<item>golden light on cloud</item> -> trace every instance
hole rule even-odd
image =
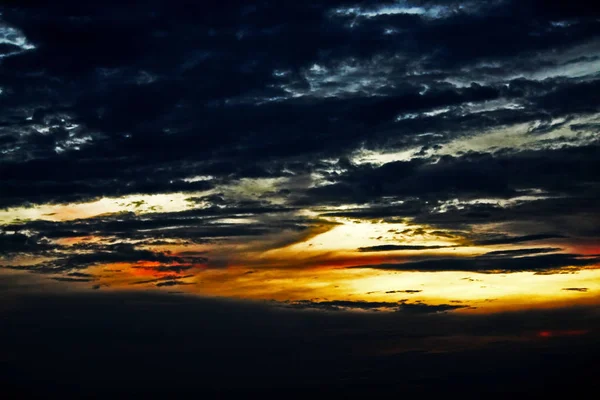
[[[148,288],[143,285],[135,285],[141,282],[160,283],[162,278],[166,280],[183,280],[184,284],[176,287],[177,291],[204,296],[213,296],[257,300],[298,301],[344,301],[381,302],[436,305],[447,304],[461,307],[458,312],[483,313],[584,304],[593,304],[598,301],[600,293],[600,269],[587,269],[572,273],[538,275],[532,272],[522,272],[506,274],[491,274],[468,272],[421,272],[387,271],[364,268],[307,268],[294,270],[292,275],[289,268],[254,269],[245,267],[213,268],[207,269],[200,265],[188,270],[174,272],[156,270],[154,263],[140,263],[133,265],[124,263],[95,267],[91,271],[99,277],[98,283],[116,289]],[[169,286],[166,290],[175,290]]]
[[[423,227],[401,223],[386,223],[374,221],[356,220],[344,218],[328,218],[328,220],[337,225],[328,231],[303,242],[292,245],[285,250],[292,252],[319,251],[334,251],[338,252],[349,251],[355,251],[359,248],[389,244],[401,244],[419,246],[452,246],[457,244],[447,238],[424,232],[420,233],[413,233],[413,231]]]
[[[64,221],[94,217],[102,214],[123,212],[127,211],[141,213],[164,212],[174,212],[187,210],[196,206],[185,200],[195,194],[187,193],[173,193],[171,194],[133,195],[113,198],[105,197],[95,201],[67,204],[60,204],[54,205],[50,204],[28,207],[11,208],[0,210],[0,224],[10,223],[16,220],[33,220]]]
[[[459,234],[412,223],[408,219],[404,222],[388,223],[382,221],[332,217],[315,217],[316,213],[304,209],[304,214],[314,218],[308,229],[222,240],[200,244],[171,244],[167,239],[156,245],[139,244],[141,249],[168,253],[179,260],[166,263],[151,261],[100,263],[87,267],[86,272],[93,276],[93,286],[105,290],[135,290],[152,288],[182,292],[204,296],[220,296],[244,299],[288,301],[348,301],[443,305],[457,306],[457,312],[480,313],[556,305],[582,304],[596,301],[600,290],[600,270],[585,269],[572,273],[536,274],[532,272],[503,273],[398,271],[377,269],[380,264],[396,264],[418,260],[471,258],[481,256],[491,251],[514,251],[513,245],[475,246]],[[63,220],[120,211],[154,212],[167,209],[171,211],[189,209],[191,205],[182,194],[130,197],[119,199],[105,199],[91,203],[54,207],[54,214],[46,217]],[[77,236],[53,240],[54,244],[68,248],[85,243],[101,246],[106,238],[94,236]],[[230,227],[250,225],[276,217],[242,217],[220,219],[219,224]],[[590,243],[579,249],[581,254],[594,254],[595,244]],[[186,262],[186,257],[207,255],[206,263],[200,261]],[[264,191],[275,183],[265,181]],[[481,233],[495,226],[480,227]],[[48,211],[40,207],[36,212]]]

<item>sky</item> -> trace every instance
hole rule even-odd
[[[474,387],[494,393],[581,390],[594,384],[592,360],[600,353],[600,10],[590,1],[495,0],[297,1],[115,1],[92,2],[25,0],[0,3],[0,320],[0,341],[8,348],[0,354],[3,382],[24,394],[34,385],[45,393],[76,390],[167,391],[267,391],[282,395],[320,388],[331,394],[417,393]]]

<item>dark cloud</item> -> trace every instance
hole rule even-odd
[[[537,253],[546,253],[547,249],[540,251],[524,251],[518,250],[510,251],[490,252],[480,256],[470,257],[436,258],[392,264],[368,265],[355,266],[351,268],[370,268],[386,270],[435,272],[442,271],[470,271],[482,273],[505,273],[531,271],[541,274],[568,272],[573,268],[578,269],[596,264],[600,261],[599,257],[588,257],[580,255],[563,253],[554,254],[530,255]],[[555,251],[558,249],[551,249],[548,251]]]
[[[413,199],[409,199],[400,205],[388,206],[378,204],[374,204],[369,207],[360,209],[322,213],[323,216],[336,217],[358,218],[377,219],[381,219],[393,217],[412,217],[428,211],[429,207],[425,202]]]
[[[54,254],[55,258],[50,261],[44,261],[33,265],[17,266],[3,266],[12,269],[25,270],[40,273],[69,273],[67,277],[59,279],[78,280],[87,279],[88,274],[82,273],[76,270],[83,270],[91,266],[110,263],[122,263],[155,262],[160,265],[149,268],[161,272],[179,272],[191,268],[195,265],[204,263],[208,260],[203,257],[180,257],[164,251],[155,251],[136,248],[133,244],[120,243],[111,245],[92,245],[81,251],[70,251],[58,252]]]
[[[0,231],[0,256],[18,253],[32,253],[43,252],[57,248],[50,241],[43,237],[40,237],[36,235],[30,235],[14,232]]]
[[[432,149],[467,130],[549,118],[597,111],[596,80],[576,80],[593,60],[598,26],[595,8],[554,6],[539,2],[496,1],[483,5],[473,2],[407,2],[410,12],[377,13],[390,4],[352,5],[345,2],[319,2],[246,5],[239,2],[184,7],[157,1],[132,7],[111,2],[102,7],[28,2],[4,7],[2,17],[8,26],[18,29],[18,38],[4,50],[14,54],[4,58],[0,71],[3,133],[0,138],[3,155],[0,172],[5,180],[1,206],[76,201],[138,193],[202,191],[239,177],[272,177],[314,171],[323,157],[344,155],[364,145],[370,148],[401,148],[410,144]],[[440,190],[482,190],[487,193],[506,194],[511,190],[500,181],[487,185],[475,168],[467,168],[463,185],[431,177]],[[523,108],[468,111],[473,105],[518,99]],[[536,76],[567,65],[583,66],[573,76],[548,73],[547,81]],[[213,182],[190,182],[183,180],[194,175],[213,175]],[[439,144],[416,134],[437,131]],[[395,123],[396,116],[413,113],[417,116]],[[445,114],[422,114],[449,107]],[[586,45],[588,50],[568,52]]]
[[[205,182],[189,183],[183,181],[162,183],[158,182],[139,180],[127,182],[121,182],[115,179],[93,185],[84,182],[85,178],[77,182],[66,182],[36,183],[32,186],[24,182],[16,182],[12,180],[8,180],[12,172],[5,169],[1,172],[7,178],[3,200],[0,206],[6,207],[10,206],[46,203],[55,203],[78,202],[96,200],[104,196],[119,196],[145,193],[178,192],[191,192],[209,190],[211,185]],[[49,168],[55,168],[55,165],[42,165],[38,166],[30,166],[33,170]]]
[[[98,290],[102,288],[103,287],[108,287],[111,285],[105,284],[94,284],[92,287],[93,290]]]
[[[247,236],[260,235],[282,227],[300,225],[304,220],[282,220],[279,226],[266,226],[259,223],[247,224],[241,224],[219,223],[219,218],[237,218],[241,215],[254,215],[288,213],[295,209],[272,206],[254,207],[239,207],[194,209],[186,211],[166,213],[154,213],[147,215],[142,215],[130,212],[102,215],[91,218],[57,222],[39,220],[20,223],[18,222],[4,226],[5,231],[13,231],[32,230],[40,232],[48,238],[60,238],[78,236],[85,236],[97,234],[130,238],[177,238],[188,237],[200,239],[228,236]],[[160,232],[162,228],[173,227],[174,225],[179,229]]]
[[[351,310],[374,310],[387,309],[385,310],[395,309],[399,306],[398,303],[392,302],[378,302],[356,301],[324,301],[302,300],[292,301],[284,303],[286,307],[298,309],[318,309],[330,311]]]
[[[117,262],[155,261],[164,263],[175,262],[182,262],[186,259],[173,256],[166,252],[155,252],[148,250],[136,249],[133,245],[127,244],[108,245],[105,249],[97,249],[91,253],[84,253],[76,254],[67,260],[66,264],[70,266],[75,266],[79,265],[83,266],[96,263]]]
[[[484,204],[472,204],[461,207],[451,207],[443,213],[436,212],[419,214],[413,221],[448,229],[462,229],[466,227],[497,223],[504,224],[508,228],[512,225],[528,226],[526,231],[516,230],[516,236],[523,236],[538,235],[540,231],[555,231],[559,234],[573,238],[591,237],[598,237],[597,222],[597,195],[591,190],[586,194],[565,196],[527,201],[519,201],[507,206]],[[496,236],[486,240],[496,240],[503,241],[502,236],[506,237],[506,232],[498,232]],[[474,241],[483,240],[479,237],[473,237]]]
[[[173,212],[147,209],[143,199],[127,205],[136,211],[61,222],[16,220],[2,225],[0,255],[47,256],[54,260],[28,270],[71,272],[102,263],[150,261],[158,263],[157,272],[181,272],[208,260],[209,255],[177,255],[148,250],[149,246],[212,244],[235,240],[258,241],[266,236],[279,239],[255,245],[257,252],[305,241],[326,230],[328,221],[304,217],[304,207],[316,210],[324,218],[343,217],[429,225],[427,232],[477,246],[509,245],[555,239],[561,243],[599,238],[598,219],[600,152],[597,138],[599,26],[597,9],[583,2],[499,1],[408,1],[404,3],[372,2],[247,3],[235,1],[205,5],[173,4],[158,0],[138,6],[111,1],[103,5],[32,1],[4,3],[1,10],[0,119],[1,182],[0,207],[76,202],[133,194],[188,193],[189,210]],[[486,263],[523,263],[551,261],[549,268],[571,262],[573,266],[589,265],[579,255],[540,254],[551,250],[516,249],[511,253],[491,253],[475,260],[450,260],[450,269],[487,270]],[[361,252],[440,249],[444,246],[385,244],[357,249]],[[380,163],[358,162],[364,152],[408,152],[398,160]],[[253,182],[242,179],[281,178],[273,187],[252,194]],[[95,236],[101,243],[55,244],[59,239]],[[498,231],[482,234],[473,226],[502,224]]]
[[[597,174],[593,171],[600,169],[600,147],[595,145],[581,147],[552,150],[526,151],[516,153],[470,153],[460,156],[445,155],[440,158],[390,162],[381,166],[366,165],[354,167],[345,173],[335,177],[336,183],[309,189],[305,198],[299,201],[302,204],[312,204],[321,202],[335,204],[376,202],[383,197],[414,198],[431,201],[443,201],[456,198],[466,200],[481,198],[505,198],[518,197],[518,193],[525,193],[533,188],[559,196],[584,194],[594,190],[599,183]],[[400,216],[412,216],[420,211],[432,207],[421,203],[414,206],[410,205],[395,208]],[[371,216],[386,216],[377,207]],[[363,210],[363,215],[369,216],[369,212]],[[345,215],[362,215],[351,212]]]
[[[94,280],[95,279],[89,278],[83,278],[63,277],[53,277],[52,279],[57,281],[66,282],[90,282]]]
[[[401,293],[414,294],[422,292],[422,290],[395,290],[391,291],[387,291],[385,292],[386,294]]]
[[[159,272],[167,272],[178,273],[178,274],[193,268],[193,265],[160,265],[158,266],[134,266],[131,268],[138,269],[144,269]]]
[[[513,237],[507,237],[495,239],[488,239],[476,241],[474,244],[479,245],[493,245],[512,244],[533,241],[545,240],[548,239],[565,238],[565,235],[555,234],[535,234],[533,235],[528,235]]]
[[[560,248],[551,248],[545,247],[547,248],[527,248],[507,250],[499,250],[487,252],[484,256],[495,257],[516,257],[521,256],[538,254],[551,253],[557,252],[561,250]]]
[[[432,305],[418,302],[414,303],[408,303],[404,301],[398,302],[378,302],[356,301],[344,301],[340,300],[334,301],[324,301],[301,300],[297,301],[284,302],[286,308],[305,309],[315,309],[329,311],[340,311],[347,310],[352,311],[354,310],[365,311],[369,310],[374,311],[390,311],[427,314],[449,311],[467,307],[462,305],[450,305],[446,304]],[[414,291],[398,291],[405,293],[414,293]]]
[[[373,252],[386,251],[407,250],[426,250],[446,248],[449,246],[437,246],[415,245],[378,245],[380,246],[362,247],[357,250],[360,252]]]
[[[168,276],[152,279],[134,282],[130,285],[137,285],[151,283],[157,283],[157,286],[166,286],[180,284],[184,281],[179,281],[179,279],[183,279],[192,277],[195,275],[186,275],[184,276],[174,275],[172,276]],[[176,282],[174,283],[168,284],[168,282]]]
[[[80,278],[90,278],[94,276],[91,274],[79,272],[72,272],[68,274],[68,276]]]
[[[169,280],[167,281],[156,283],[156,287],[176,286],[183,285],[190,285],[193,283],[184,282],[186,281],[176,280]]]
[[[460,305],[441,304],[437,305],[431,305],[423,303],[418,302],[414,303],[402,303],[400,310],[402,312],[419,314],[424,313],[424,314],[433,313],[441,313],[455,310],[463,308],[468,308],[468,306]]]

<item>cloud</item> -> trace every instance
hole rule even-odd
[[[388,291],[384,292],[387,294],[400,293],[414,294],[422,292],[422,290],[396,290],[392,291]]]
[[[524,251],[518,250],[512,251],[490,252],[480,256],[469,257],[435,258],[391,264],[367,265],[355,266],[350,268],[369,268],[386,270],[409,271],[437,272],[442,271],[469,271],[483,273],[506,273],[532,271],[539,274],[560,273],[600,264],[600,257],[585,257],[580,255],[563,253],[553,254],[531,255],[537,253],[546,253],[547,249],[541,251]]]
[[[40,273],[69,273],[62,280],[89,280],[88,274],[77,271],[96,265],[115,263],[128,263],[135,264],[141,262],[155,262],[159,264],[150,268],[159,272],[178,272],[188,269],[197,264],[202,264],[206,262],[206,258],[200,257],[179,257],[165,251],[155,251],[137,248],[133,245],[128,243],[119,243],[110,245],[98,244],[89,246],[81,251],[71,250],[53,253],[53,260],[40,262],[30,265],[13,265],[3,266],[7,268],[25,270]]]
[[[156,287],[174,286],[183,285],[190,285],[193,283],[184,282],[186,281],[176,280],[168,280],[168,281],[156,283]]]
[[[437,246],[415,245],[378,245],[380,246],[363,247],[358,249],[359,252],[372,252],[389,251],[412,250],[428,250],[446,248],[450,246]]]
[[[526,248],[507,250],[499,250],[487,252],[484,256],[495,257],[515,257],[531,255],[557,252],[561,250],[560,248],[552,248],[546,247],[544,248]]]
[[[584,387],[595,381],[587,367],[597,354],[593,334],[574,337],[552,335],[537,349],[540,332],[597,332],[596,309],[576,308],[468,316],[467,304],[311,299],[271,305],[148,293],[124,293],[111,281],[111,290],[37,297],[35,293],[88,281],[97,290],[114,274],[139,273],[141,282],[155,292],[190,283],[196,270],[234,265],[257,273],[235,279],[260,278],[275,261],[289,269],[289,279],[306,270],[318,277],[332,263],[395,271],[436,271],[567,273],[598,266],[600,183],[599,101],[600,83],[600,9],[590,1],[494,0],[321,1],[243,2],[91,2],[3,1],[0,20],[0,275],[12,277],[1,283],[2,340],[9,344],[3,376],[13,384],[53,393],[63,383],[113,393],[120,387],[146,388],[140,381],[174,392],[205,376],[206,389],[273,387],[279,397],[294,387],[332,387],[358,395],[402,381],[416,394],[424,387],[444,393],[500,391],[514,387],[558,393],[562,387]],[[351,254],[319,253],[309,246],[299,257],[286,252],[342,225],[379,226],[384,233],[349,246]],[[448,243],[462,255],[471,246],[490,247],[485,255],[443,257]],[[19,284],[22,270],[48,274],[47,287],[33,274],[31,284]],[[563,294],[593,296],[591,288],[565,287]],[[96,276],[96,266],[125,263],[120,273],[111,267]],[[389,223],[406,225],[406,231],[386,232]],[[419,297],[415,288],[389,291]],[[550,354],[555,362],[539,364],[540,357]],[[469,353],[476,343],[490,350]]]
[[[532,235],[528,235],[513,237],[509,237],[494,239],[489,239],[476,241],[474,244],[479,245],[493,245],[512,244],[525,242],[532,241],[536,241],[550,239],[557,239],[565,238],[565,235],[555,234],[534,234]]]
[[[164,5],[162,1],[128,6],[112,0],[99,5],[34,1],[14,2],[0,10],[0,174],[2,178],[0,252],[5,269],[61,274],[62,278],[89,279],[94,266],[124,262],[139,274],[180,275],[198,268],[217,268],[238,263],[258,271],[273,260],[295,271],[314,265],[347,264],[349,258],[338,254],[312,254],[313,246],[302,259],[282,253],[347,223],[403,224],[413,231],[390,232],[353,245],[355,258],[376,262],[374,267],[397,270],[554,273],[596,266],[594,244],[599,237],[600,149],[598,138],[598,71],[600,52],[598,9],[580,0],[560,3],[534,0],[472,1],[316,2],[297,2]],[[496,245],[485,255],[470,257],[439,257],[449,242],[459,247]],[[383,264],[387,251],[406,251],[402,264]],[[524,245],[538,241],[550,244],[539,249]]]
[[[90,282],[94,280],[95,279],[89,278],[82,278],[62,277],[53,277],[52,279],[57,281],[66,282]]]
[[[126,8],[112,2],[101,10],[93,6],[82,7],[79,21],[71,18],[65,7],[40,3],[4,10],[5,40],[29,50],[3,59],[0,83],[7,113],[3,121],[1,174],[5,177],[4,207],[52,202],[59,203],[136,193],[197,192],[242,176],[284,176],[300,167],[311,172],[326,155],[346,156],[364,145],[372,149],[438,145],[416,134],[434,131],[444,140],[472,129],[534,120],[548,114],[595,112],[595,81],[534,80],[536,70],[589,63],[574,50],[588,43],[582,55],[596,54],[593,42],[594,12],[584,7],[559,7],[566,14],[559,18],[555,6],[529,2],[492,2],[486,5],[470,2],[406,2],[393,5],[380,3],[368,7],[316,2],[309,8],[288,3],[267,9],[260,5],[250,14],[212,6],[209,17],[202,8],[166,10],[156,5]],[[486,111],[475,115],[465,111],[480,103],[518,99],[522,108]],[[391,132],[396,116],[416,112],[419,118],[403,121],[403,136]],[[124,17],[108,29],[96,16],[116,13]],[[168,32],[161,27],[173,17],[180,21],[178,32]],[[214,176],[214,182],[187,182],[189,176]],[[393,32],[404,32],[405,42],[393,41]],[[201,51],[188,43],[200,40],[206,44]],[[64,78],[72,79],[72,87],[58,84]],[[449,113],[434,115],[432,110],[449,108]],[[309,137],[303,133],[316,129],[320,134]],[[568,102],[556,101],[566,96],[574,100]],[[80,54],[77,60],[70,60],[69,54]],[[37,75],[35,82],[25,77]]]
[[[71,277],[82,278],[91,278],[94,276],[91,274],[79,272],[72,272],[67,275]]]
[[[468,200],[483,198],[507,199],[519,197],[519,193],[525,193],[529,190],[534,189],[550,195],[572,196],[588,192],[595,187],[598,178],[591,172],[599,168],[598,161],[599,146],[594,145],[584,147],[534,151],[525,152],[473,153],[457,156],[446,155],[429,159],[415,158],[409,161],[396,161],[377,166],[368,164],[354,167],[342,174],[336,174],[334,183],[308,189],[304,203],[355,204],[375,202],[382,197],[427,199],[441,201],[458,198]],[[418,208],[398,207],[400,215],[412,216]]]
[[[4,231],[0,231],[0,256],[18,253],[27,253],[42,252],[54,249],[56,247],[50,241],[45,238],[34,235],[26,235],[28,234],[14,232],[8,233]]]
[[[414,303],[401,302],[349,301],[338,300],[334,301],[297,300],[284,303],[286,308],[305,309],[315,309],[327,311],[391,311],[424,314],[444,312],[468,307],[461,305],[450,305],[446,304],[432,305],[418,302]],[[400,291],[406,293],[412,293],[412,291]]]
[[[170,276],[165,276],[158,278],[140,281],[134,282],[130,285],[138,285],[150,283],[156,283],[156,286],[166,286],[180,284],[184,284],[186,282],[179,280],[192,277],[196,275],[187,275],[183,276],[177,275]],[[168,283],[170,282],[176,282],[174,283]]]

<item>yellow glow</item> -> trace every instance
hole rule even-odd
[[[143,195],[134,195],[115,198],[103,198],[99,200],[90,202],[56,205],[45,205],[26,208],[27,207],[12,208],[0,211],[0,224],[9,223],[17,219],[37,219],[53,221],[61,221],[87,218],[107,213],[114,213],[128,211],[141,213],[162,212],[173,212],[182,211],[196,207],[185,199],[199,194],[197,193],[175,193],[171,194]]]
[[[330,251],[356,250],[361,247],[365,247],[394,244],[399,245],[444,246],[449,246],[458,244],[447,239],[429,234],[411,234],[410,236],[401,233],[412,228],[420,228],[415,226],[401,223],[382,223],[356,220],[352,220],[341,218],[332,218],[329,220],[341,224],[334,227],[330,230],[307,241],[290,246],[287,250],[292,251],[313,251],[317,250]]]
[[[402,300],[409,303],[422,302],[428,304],[449,304],[469,307],[456,311],[469,313],[490,312],[545,307],[560,305],[593,304],[598,302],[600,293],[600,269],[589,269],[567,274],[539,275],[529,272],[506,274],[488,274],[461,272],[400,272],[369,269],[321,268],[303,269],[291,271],[287,268],[255,269],[238,267],[221,269],[198,269],[178,274],[156,272],[125,264],[93,268],[94,274],[100,277],[100,283],[110,285],[114,288],[147,288],[130,284],[154,277],[195,275],[184,280],[192,285],[178,286],[176,290],[208,296],[219,296],[260,300],[294,301],[299,300],[329,301],[336,300],[397,302]]]
[[[535,307],[550,307],[558,305],[597,304],[600,299],[600,269],[587,269],[574,273],[539,275],[529,272],[506,274],[488,274],[461,272],[404,272],[352,267],[411,261],[423,256],[449,257],[475,256],[494,250],[515,250],[513,246],[470,246],[460,233],[444,232],[436,228],[404,222],[390,223],[342,218],[321,218],[320,223],[313,223],[310,229],[302,231],[292,230],[242,239],[225,239],[219,242],[194,245],[170,244],[149,247],[155,251],[171,250],[175,256],[182,252],[208,257],[207,264],[192,265],[190,269],[160,270],[150,262],[97,265],[84,270],[97,278],[93,282],[77,283],[72,285],[98,285],[104,290],[132,290],[153,288],[159,290],[180,291],[207,296],[221,296],[259,300],[297,301],[302,300],[325,301],[341,300],[443,304],[466,306],[456,311],[470,313],[502,311]],[[1,214],[1,218],[41,218],[59,220],[88,217],[108,212],[129,211],[140,212],[179,211],[198,206],[188,201],[189,193],[151,196],[133,196],[65,206],[47,206]],[[245,182],[236,186],[237,195],[245,191],[249,197],[276,187],[278,182],[267,180],[253,192]],[[59,239],[56,244],[67,246],[82,242],[101,242],[105,238],[91,236]],[[357,251],[361,248],[383,245],[410,246],[418,247],[387,251]],[[481,225],[474,234],[503,230],[501,224]],[[576,253],[597,254],[597,243],[588,243],[585,251],[574,249]],[[252,218],[226,219],[220,223],[254,223]],[[17,258],[9,261],[14,265],[33,264],[34,260]],[[181,285],[156,286],[169,280],[178,280]],[[310,210],[304,210],[304,215],[315,216]],[[185,256],[179,262],[185,263]]]
[[[537,275],[531,272],[504,274],[486,274],[462,272],[403,272],[399,273],[387,272],[364,277],[354,282],[353,291],[375,291],[374,298],[381,300],[407,297],[405,293],[387,294],[384,292],[399,290],[414,289],[423,291],[409,298],[420,301],[436,303],[458,300],[483,309],[514,309],[529,305],[558,301],[570,302],[574,300],[598,295],[600,288],[600,270],[593,270],[584,270],[570,274]],[[587,291],[562,290],[567,288],[586,288]]]

